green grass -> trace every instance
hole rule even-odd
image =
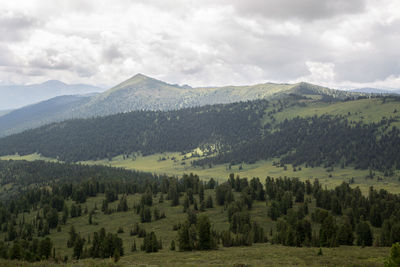
[[[99,260],[82,260],[78,262],[69,263],[62,266],[151,266],[252,266],[353,266],[363,266],[367,267],[382,266],[385,259],[389,254],[389,248],[365,247],[366,248],[355,247],[323,248],[323,256],[317,256],[318,248],[305,248],[285,247],[278,245],[262,244],[258,244],[250,247],[220,248],[219,250],[213,251],[179,252],[172,252],[165,249],[157,253],[148,253],[138,252],[128,256],[122,257],[118,264],[114,264],[111,259]],[[33,264],[0,260],[0,265],[5,267],[24,266],[39,266],[41,267],[54,266],[56,263],[41,262]]]
[[[398,180],[399,173],[392,177],[384,177],[382,173],[376,171],[376,176],[373,180],[364,178],[369,174],[369,170],[357,170],[351,167],[341,168],[337,167],[330,173],[326,169],[321,167],[307,168],[303,165],[301,171],[293,171],[292,165],[288,164],[286,170],[282,167],[277,167],[273,166],[273,160],[263,161],[259,161],[254,164],[242,164],[242,170],[239,170],[239,165],[233,165],[230,170],[227,165],[216,165],[211,168],[192,167],[189,162],[197,158],[189,158],[185,160],[179,153],[165,153],[146,156],[138,156],[135,161],[130,158],[125,159],[121,156],[114,157],[111,161],[106,160],[94,161],[84,161],[83,164],[100,164],[109,166],[140,170],[153,173],[173,175],[181,175],[185,173],[193,173],[197,174],[203,179],[213,178],[219,181],[225,181],[231,172],[246,178],[258,177],[263,180],[268,176],[275,177],[297,177],[302,180],[318,178],[322,184],[329,188],[333,188],[339,185],[344,181],[347,182],[353,177],[355,182],[352,186],[359,186],[363,192],[367,192],[371,185],[378,189],[385,189],[394,193],[400,193],[400,183]],[[163,157],[167,159],[163,161],[158,160]],[[176,157],[175,161],[170,159]],[[378,177],[383,179],[378,181]],[[185,165],[181,164],[185,161]]]
[[[303,117],[308,117],[316,115],[319,116],[327,114],[332,115],[337,115],[346,116],[349,121],[360,121],[367,123],[379,122],[383,117],[390,118],[400,119],[400,103],[389,99],[383,104],[382,99],[374,99],[362,99],[353,101],[328,103],[317,101],[306,101],[307,105],[306,107],[296,106],[284,109],[280,112],[273,115],[278,123],[286,119],[290,120],[298,116]],[[265,115],[264,119],[264,123],[270,122],[269,118]],[[400,127],[400,121],[391,124]],[[393,113],[397,108],[398,112],[397,113]],[[271,106],[269,110],[274,109]]]
[[[50,162],[57,162],[57,160],[52,158],[45,157],[39,154],[35,153],[33,154],[32,154],[21,156],[17,154],[14,155],[0,156],[0,160],[24,160],[29,161],[42,160]]]

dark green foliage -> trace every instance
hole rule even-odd
[[[233,201],[233,197],[232,190],[229,184],[227,183],[223,183],[225,184],[218,185],[215,190],[216,200],[216,201],[218,205],[224,205],[226,201],[228,203],[229,203]]]
[[[211,234],[211,224],[209,219],[208,216],[204,215],[200,215],[198,221],[197,226],[198,236],[198,240],[197,249],[202,250],[209,250],[213,248],[213,242]]]
[[[144,238],[143,244],[141,248],[141,250],[147,252],[145,253],[157,252],[160,248],[161,244],[162,243],[158,241],[155,233],[154,232],[150,232],[150,234],[146,234],[146,235]]]
[[[353,124],[349,123],[346,118],[324,115],[320,117],[304,118],[297,117],[291,120],[286,120],[275,127],[276,131],[272,131],[263,136],[241,144],[228,151],[221,153],[214,157],[194,161],[193,164],[203,166],[210,164],[232,163],[236,164],[242,162],[253,163],[258,160],[281,156],[281,164],[290,163],[296,165],[305,163],[311,166],[323,166],[330,167],[338,164],[345,159],[347,165],[354,164],[356,168],[366,169],[370,168],[389,172],[393,167],[400,168],[400,154],[395,152],[400,151],[400,131],[395,127],[390,131],[381,135],[379,127],[387,125],[387,121],[382,119],[381,123],[366,125],[361,122]]]
[[[319,237],[321,246],[326,247],[332,247],[337,246],[338,242],[337,241],[337,226],[334,217],[330,215],[326,217],[321,225],[321,228],[319,233]]]
[[[47,221],[50,228],[56,228],[58,224],[58,214],[57,210],[53,208],[53,209],[49,210],[51,211],[47,213],[46,218]]]
[[[103,228],[98,232],[94,232],[93,235],[92,245],[89,251],[90,256],[94,258],[104,258],[113,257],[117,251],[120,257],[124,255],[123,244],[122,239],[115,234],[110,233],[106,233],[105,229]]]
[[[53,245],[51,240],[49,239],[51,238],[44,238],[46,239],[42,239],[39,243],[38,249],[38,253],[39,257],[43,258],[43,257],[47,259],[50,257]]]
[[[400,266],[400,244],[398,243],[394,243],[391,248],[390,252],[390,256],[385,262],[385,267],[396,267]]]
[[[371,208],[369,216],[372,226],[377,227],[381,227],[382,225],[381,211],[379,205],[376,204],[371,207]]]
[[[373,242],[373,238],[371,230],[369,224],[366,222],[360,222],[356,227],[357,245],[362,246],[371,246]]]
[[[184,223],[184,225],[183,223],[178,231],[179,251],[190,251],[194,249],[195,249],[196,235],[196,227],[188,222]]]
[[[123,196],[120,200],[118,204],[117,211],[119,212],[123,211],[124,212],[128,211],[128,206],[126,196]]]
[[[196,211],[192,209],[188,209],[187,212],[187,222],[192,225],[196,225],[197,223],[197,215]]]
[[[351,224],[350,223],[346,221],[346,222],[340,225],[338,230],[337,237],[337,241],[338,245],[353,245],[354,240],[354,236]]]
[[[394,224],[393,225],[391,228],[390,235],[390,243],[395,243],[400,242],[400,223],[398,222]]]
[[[171,181],[173,182],[169,185],[168,198],[169,199],[171,200],[171,206],[175,206],[179,205],[179,194],[176,181],[174,180]]]
[[[268,105],[268,101],[255,101],[233,104],[209,106],[164,112],[152,111],[140,111],[90,119],[83,119],[66,121],[61,124],[53,124],[8,137],[0,140],[0,154],[14,154],[18,152],[22,155],[38,152],[45,156],[52,157],[65,161],[75,161],[104,158],[108,158],[128,152],[140,151],[145,155],[167,151],[183,151],[194,148],[202,144],[221,140],[227,144],[235,144],[245,140],[251,140],[260,136],[261,132],[259,123],[264,114],[264,110]],[[242,125],[238,129],[237,125]]]
[[[40,161],[35,161],[31,162],[25,161],[4,161],[0,160],[0,185],[13,183],[13,190],[4,195],[0,194],[0,199],[10,200],[16,194],[26,191],[26,186],[33,185],[36,191],[30,192],[27,198],[30,200],[38,200],[34,192],[41,190],[43,185],[48,185],[54,183],[58,185],[53,196],[48,195],[46,200],[50,207],[54,208],[58,211],[62,210],[64,206],[64,199],[69,197],[81,204],[88,196],[94,196],[99,192],[104,193],[104,187],[100,188],[93,180],[111,182],[119,179],[139,183],[147,179],[152,179],[156,178],[152,174],[107,167],[105,166],[91,166],[78,164],[56,163]],[[116,200],[114,194],[111,201]],[[79,186],[74,185],[79,182]]]
[[[67,242],[67,247],[69,248],[73,246],[74,246],[75,242],[76,238],[77,240],[78,235],[75,230],[74,226],[72,225],[69,232],[69,238]]]
[[[206,204],[205,203],[206,208],[213,208],[213,199],[211,195],[207,197]]]
[[[134,240],[134,242],[131,248],[131,252],[136,252],[137,250],[136,240]]]
[[[268,216],[274,221],[275,221],[280,217],[281,213],[281,211],[279,207],[279,202],[272,200],[270,206],[268,210]]]
[[[76,259],[80,259],[82,255],[83,251],[83,247],[85,242],[85,240],[78,235],[75,239],[73,247],[73,257]]]
[[[173,239],[170,244],[170,249],[171,251],[175,251],[175,242]]]
[[[151,215],[151,211],[149,207],[145,206],[141,206],[140,213],[141,222],[143,223],[147,222],[151,222],[152,217]]]

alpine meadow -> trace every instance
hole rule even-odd
[[[399,52],[396,44],[400,42],[400,4],[395,0],[319,1],[258,1],[123,1],[28,1],[17,0],[0,6],[0,266],[244,266],[400,266],[400,77]]]

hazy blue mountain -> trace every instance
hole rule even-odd
[[[0,110],[0,117],[12,111],[13,110]]]
[[[41,84],[23,85],[0,86],[0,110],[14,109],[35,103],[52,98],[57,96],[66,95],[84,94],[96,92],[101,92],[105,89],[90,85],[82,84],[66,84],[62,82],[55,80],[51,80]]]
[[[74,118],[75,109],[88,102],[92,96],[87,96],[75,95],[73,96],[60,96],[44,101],[11,111],[0,117],[0,136],[3,136],[29,129],[38,127],[49,123]]]
[[[389,90],[374,88],[359,88],[355,89],[349,90],[349,92],[366,93],[375,94],[400,94],[400,90]]]

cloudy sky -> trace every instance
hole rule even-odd
[[[171,83],[188,84],[195,86],[203,86],[237,84],[252,84],[262,82],[292,82],[305,81],[338,88],[371,86],[383,88],[400,88],[400,1],[396,0],[250,0],[138,0],[71,0],[67,1],[49,0],[0,0],[0,84],[25,84],[38,83],[51,79],[56,79],[69,83],[85,83],[109,87],[139,72]]]

